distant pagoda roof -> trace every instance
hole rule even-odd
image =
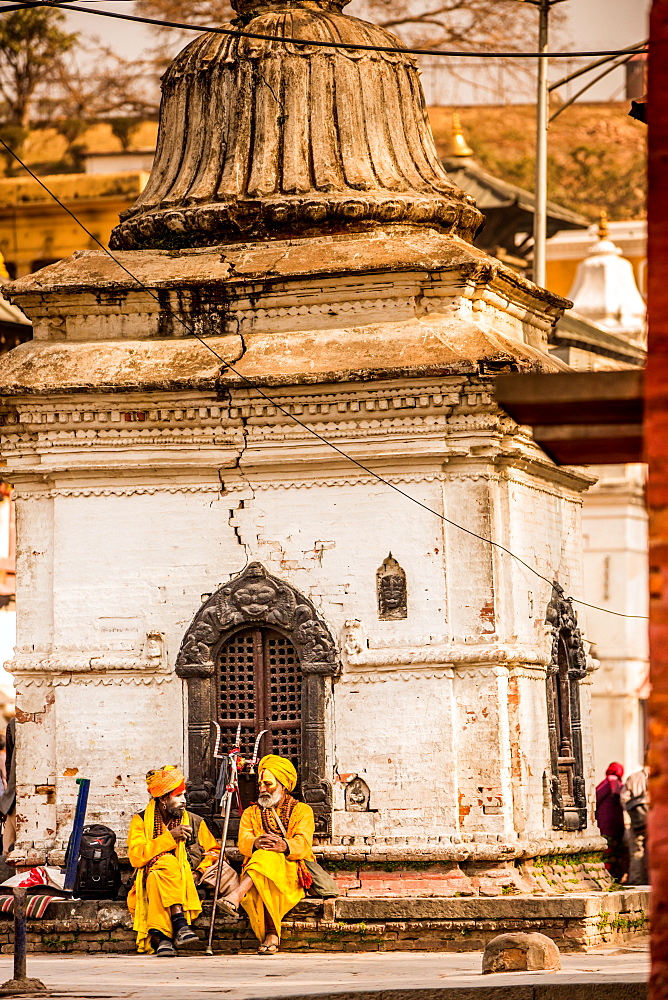
[[[535,208],[535,195],[529,191],[488,172],[475,161],[475,153],[464,137],[458,113],[454,112],[452,118],[452,130],[448,154],[441,159],[449,177],[464,191],[472,197],[485,219],[484,229],[477,235],[476,244],[494,254],[499,247],[503,247],[508,251],[521,253],[514,240],[515,233],[522,232],[531,233]],[[547,236],[551,237],[560,230],[585,228],[590,224],[587,218],[548,199],[547,204]]]
[[[456,184],[473,197],[479,209],[484,213],[490,210],[515,207],[532,219],[535,209],[535,197],[533,193],[494,175],[485,170],[471,158],[457,159],[446,157],[443,162],[448,174]],[[547,200],[548,226],[553,222],[551,235],[561,229],[587,228],[590,224],[590,220],[583,216],[552,201]]]

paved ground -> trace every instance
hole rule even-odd
[[[639,945],[630,950],[610,949],[587,955],[562,955],[563,971],[556,973],[523,973],[481,976],[481,954],[387,953],[345,954],[283,954],[266,958],[254,956],[197,956],[162,961],[150,956],[28,956],[28,976],[40,978],[54,995],[76,1000],[101,1000],[105,998],[159,998],[163,1000],[201,1000],[219,996],[227,1000],[240,1000],[339,993],[349,995],[354,992],[425,990],[425,999],[431,991],[453,991],[452,996],[481,997],[492,987],[529,987],[533,984],[560,984],[559,997],[604,995],[615,998],[643,996],[649,963],[648,952]],[[0,984],[12,976],[12,957],[3,955],[0,959]],[[534,992],[508,991],[507,996],[544,995],[542,989]],[[609,989],[598,992],[594,984],[609,984]],[[461,995],[454,988],[466,989]]]

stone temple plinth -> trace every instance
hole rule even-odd
[[[4,427],[2,452],[18,505],[18,644],[12,668],[18,682],[19,857],[60,857],[71,824],[76,774],[92,778],[89,818],[115,827],[121,841],[132,812],[144,804],[146,769],[170,760],[187,766],[191,806],[208,816],[214,811],[211,723],[219,720],[227,740],[241,721],[246,753],[258,729],[270,729],[262,747],[291,755],[301,768],[301,792],[316,812],[319,850],[335,864],[362,858],[367,866],[438,864],[445,896],[481,892],[480,865],[503,876],[513,892],[545,890],[516,867],[542,855],[577,856],[602,847],[594,826],[587,656],[568,595],[581,593],[580,497],[592,479],[580,470],[557,468],[493,401],[493,380],[497,373],[554,369],[546,337],[567,304],[471,246],[481,215],[445,174],[434,149],[415,63],[409,54],[321,48],[282,41],[282,36],[396,46],[389,33],[343,14],[336,4],[307,1],[239,7],[241,23],[269,40],[202,34],[179,55],[165,77],[159,146],[151,182],[114,233],[113,248],[121,267],[101,251],[85,251],[12,284],[10,295],[34,323],[35,340],[0,358]],[[511,550],[543,574],[541,580],[490,541]]]

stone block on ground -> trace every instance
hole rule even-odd
[[[539,933],[519,933],[501,934],[491,940],[486,946],[483,956],[482,973],[496,973],[518,971],[540,971],[561,969],[560,953],[555,943],[548,937]]]

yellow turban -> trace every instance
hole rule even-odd
[[[149,794],[154,798],[158,798],[171,792],[181,792],[185,791],[185,776],[175,765],[166,765],[161,768],[149,771],[146,776],[146,781]]]
[[[269,770],[280,783],[290,792],[295,788],[297,781],[297,773],[292,763],[286,758],[272,754],[267,754],[259,761],[258,773],[265,769]]]

